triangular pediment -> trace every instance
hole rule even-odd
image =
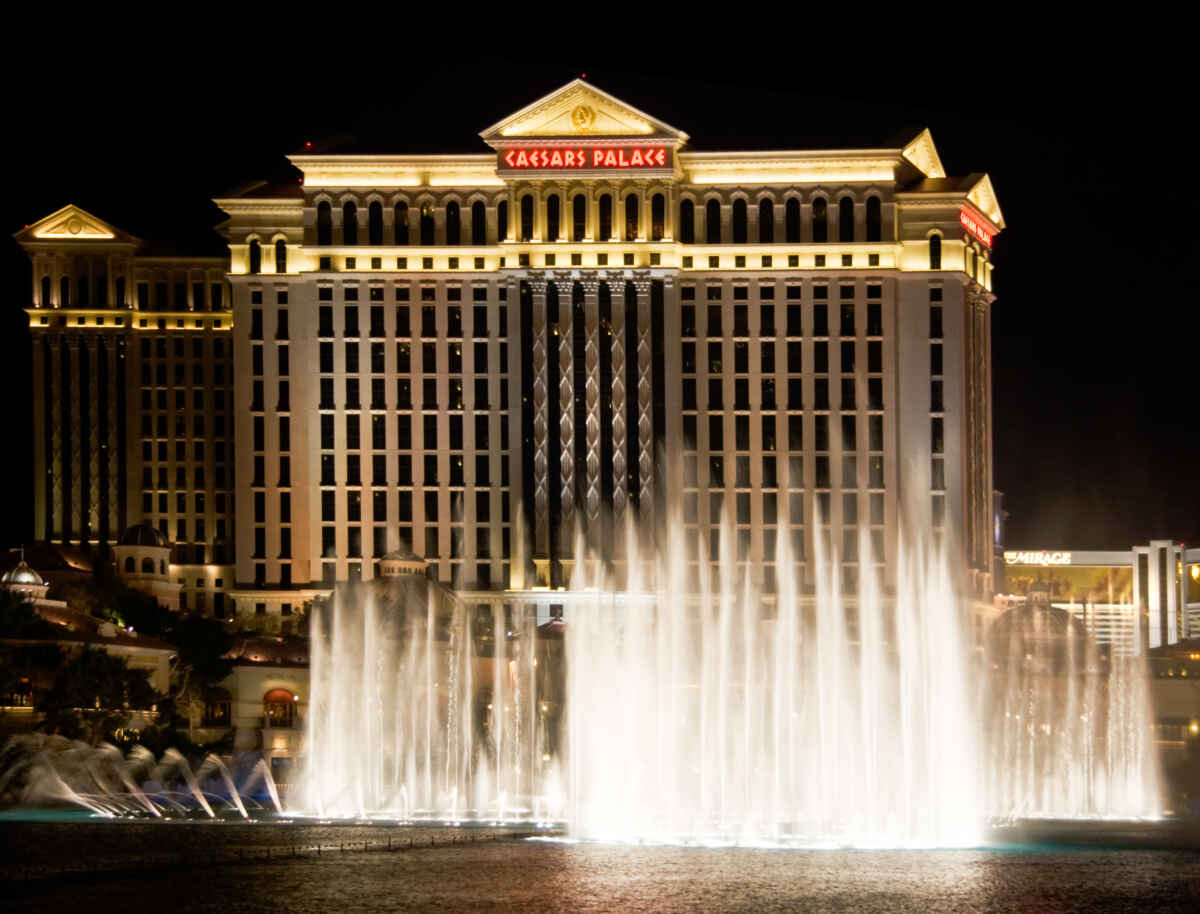
[[[681,143],[687,140],[687,135],[580,79],[576,79],[481,132],[483,139],[490,143],[530,137],[637,136],[673,138]]]
[[[946,174],[929,129],[927,127],[902,149],[902,156],[911,163],[928,178],[944,178]]]
[[[988,175],[984,174],[968,193],[967,198],[972,203],[999,229],[1005,228],[1005,222],[992,184]]]
[[[21,241],[111,241],[136,242],[136,239],[77,206],[69,204],[18,233],[16,237]]]

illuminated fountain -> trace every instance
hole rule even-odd
[[[467,605],[420,578],[393,579],[391,599],[370,593],[359,599],[338,594],[328,610],[317,610],[312,623],[310,706],[306,733],[307,757],[298,805],[301,812],[324,817],[378,817],[402,820],[497,821],[553,817],[559,815],[558,779],[547,753],[544,708],[537,697],[538,664],[534,617],[506,613],[504,606],[478,608]]]
[[[665,546],[651,551],[628,526],[620,554],[637,557],[622,576],[577,543],[570,592],[564,594],[563,683],[548,675],[535,618],[513,593],[514,614],[501,605],[470,606],[418,577],[339,597],[314,615],[306,764],[297,804],[308,815],[447,821],[567,821],[573,836],[596,840],[860,846],[963,846],[982,842],[989,824],[1030,816],[1156,816],[1158,792],[1144,672],[1134,659],[1102,656],[1086,638],[1066,639],[1068,676],[1047,676],[1025,663],[999,662],[992,648],[1003,637],[1009,658],[1028,652],[996,626],[986,654],[968,639],[966,598],[927,531],[899,537],[894,572],[885,594],[865,531],[856,545],[858,577],[845,591],[840,558],[817,536],[807,562],[786,535],[776,541],[774,594],[762,594],[735,556],[736,532],[726,517],[714,560],[688,550],[679,518],[672,518]],[[563,733],[546,713],[547,704],[564,708]]]
[[[198,814],[210,819],[226,816],[248,819],[256,812],[282,812],[277,789],[265,760],[258,759],[238,787],[233,774],[219,756],[209,753],[195,770],[182,754],[170,748],[158,759],[142,745],[135,745],[125,754],[107,742],[94,746],[81,741],[34,733],[11,737],[0,754],[0,796],[21,806],[72,805],[101,817],[136,816],[163,817]]]
[[[849,843],[863,845],[962,845],[979,840],[983,816],[976,776],[979,755],[969,682],[962,602],[956,598],[944,559],[932,549],[902,545],[895,600],[885,602],[873,575],[863,575],[856,593],[840,592],[836,556],[824,556],[819,538],[814,544],[815,596],[802,600],[793,545],[786,535],[777,541],[778,599],[764,600],[736,569],[732,526],[722,527],[717,578],[692,587],[680,524],[656,564],[663,591],[643,597],[635,571],[626,594],[613,594],[603,581],[584,577],[597,563],[577,560],[575,588],[587,590],[591,598],[574,604],[566,623],[572,831],[578,836],[598,839],[721,842]],[[870,569],[869,540],[859,542],[860,566]],[[639,554],[630,535],[626,554]]]
[[[1144,653],[1131,653],[1126,645],[1097,645],[1080,622],[1064,609],[1050,607],[1044,591],[1027,604],[1008,611],[989,631],[983,720],[987,733],[987,808],[1012,817],[1087,818],[1141,818],[1157,816],[1160,811],[1159,765],[1151,737],[1150,703]]]

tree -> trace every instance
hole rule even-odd
[[[154,709],[159,697],[150,685],[147,671],[131,670],[124,660],[103,651],[86,648],[60,667],[51,687],[38,701],[37,709],[45,715],[42,727],[49,732],[82,739],[94,744],[102,739],[112,738],[115,730],[128,726],[135,711]]]

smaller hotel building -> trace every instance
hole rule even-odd
[[[996,575],[998,595],[995,600],[1001,605],[1025,599],[1035,587],[1047,591],[1051,607],[1068,611],[1083,623],[1099,644],[1108,644],[1123,653],[1141,653],[1200,638],[1200,549],[1165,540],[1156,540],[1124,550],[1102,551],[1027,549],[1004,549],[998,557]]]
[[[811,591],[816,538],[837,554],[844,587],[854,589],[865,543],[890,584],[903,521],[935,531],[981,610],[990,609],[992,587],[991,246],[1005,222],[987,174],[947,176],[928,129],[879,148],[695,152],[686,133],[578,79],[482,131],[477,155],[293,155],[297,184],[259,184],[220,199],[227,258],[165,257],[97,217],[70,206],[17,234],[34,263],[29,319],[34,352],[35,536],[55,542],[113,542],[131,525],[147,523],[168,542],[180,606],[286,633],[306,604],[344,580],[370,580],[397,565],[419,569],[479,602],[550,606],[571,576],[575,539],[580,536],[621,576],[630,561],[617,534],[630,518],[645,544],[664,542],[670,510],[692,552],[691,581],[715,570],[717,532],[726,517],[735,534],[734,560],[764,592],[774,590],[777,538],[793,541],[801,590]]]

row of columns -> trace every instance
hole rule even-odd
[[[599,316],[599,279],[575,280],[568,270],[560,279],[535,278],[529,282],[532,295],[532,343],[534,542],[535,558],[550,559],[550,433],[550,396],[559,398],[560,487],[558,494],[564,548],[571,548],[577,513],[582,510],[588,531],[598,531],[602,499],[601,418],[601,332]],[[625,276],[617,273],[611,281],[611,357],[612,469],[613,480],[612,511],[614,522],[623,523],[632,493],[628,493],[627,360],[630,345],[635,346],[637,370],[637,447],[640,517],[648,523],[653,502],[653,450],[650,279],[635,278],[637,339],[626,340]],[[571,288],[579,280],[584,294],[584,426],[577,429],[575,420],[574,319]],[[551,280],[567,290],[560,298],[557,345],[552,344],[547,315],[547,288]],[[576,436],[584,435],[583,480],[577,480]],[[558,391],[549,390],[549,359],[557,359],[559,371]],[[576,492],[582,493],[582,505],[576,504]]]
[[[118,375],[125,363],[118,355],[118,341],[108,337],[102,343],[97,335],[46,336],[34,345],[35,433],[35,513],[38,518],[36,536],[47,539],[96,539],[104,526],[112,537],[121,531],[121,485],[118,455]],[[104,390],[100,389],[102,359],[105,366]],[[107,491],[107,505],[101,505],[101,487]],[[101,400],[106,428],[102,429]]]

